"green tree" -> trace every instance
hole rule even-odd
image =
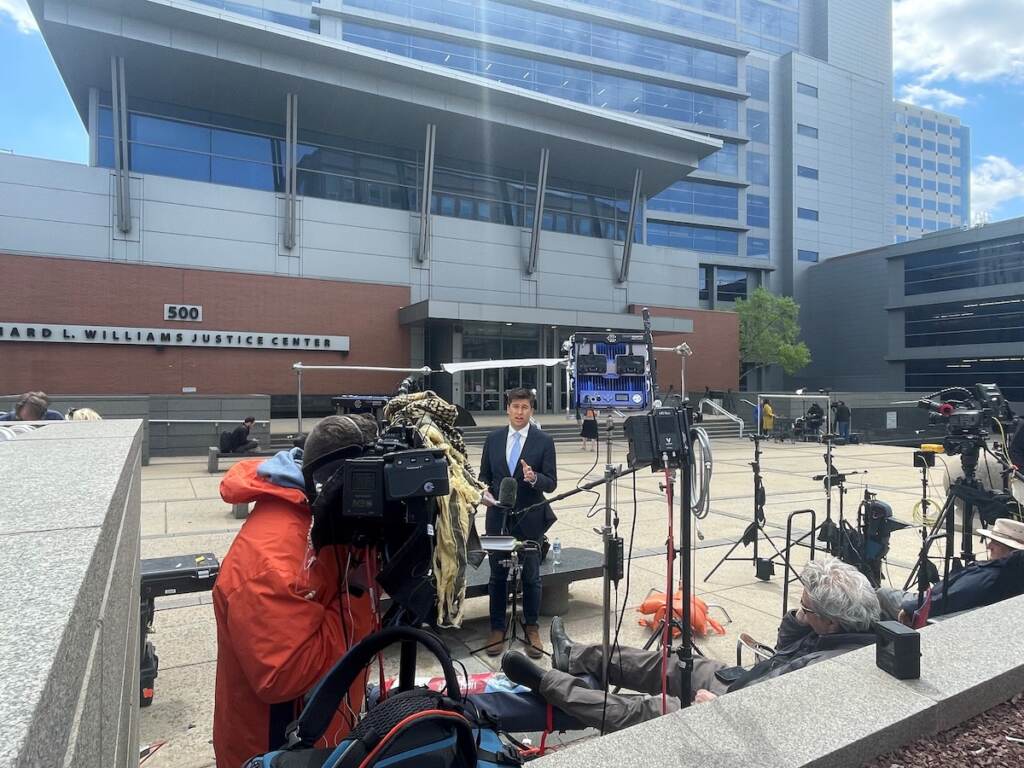
[[[810,352],[805,343],[800,341],[799,306],[791,297],[777,296],[760,286],[750,295],[749,299],[736,301],[735,310],[740,320],[740,357],[742,362],[752,366],[741,375],[741,380],[752,372],[774,365],[780,365],[787,374],[793,374],[810,363]]]

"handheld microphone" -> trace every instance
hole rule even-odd
[[[506,477],[501,480],[496,506],[505,509],[511,510],[515,506],[517,498],[518,484],[517,479],[510,477]]]

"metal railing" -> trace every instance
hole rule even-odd
[[[706,398],[702,398],[698,404],[698,412],[703,413],[706,406],[716,413],[729,419],[738,425],[739,433],[739,438],[743,437],[744,422],[741,418],[730,412],[716,402]]]

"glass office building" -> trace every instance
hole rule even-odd
[[[903,242],[929,233],[971,224],[970,203],[970,130],[955,117],[902,102],[895,102],[893,116],[893,172],[891,200],[895,242]]]

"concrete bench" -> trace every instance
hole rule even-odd
[[[569,603],[569,586],[572,582],[598,578],[603,576],[604,559],[601,553],[586,549],[574,547],[569,547],[562,550],[559,565],[555,566],[550,552],[540,568],[542,587],[541,613],[547,616],[560,615],[567,612]],[[466,574],[466,598],[477,597],[487,595],[490,575],[489,560],[485,559],[479,568],[468,567]]]
[[[208,473],[212,474],[219,472],[219,459],[223,455],[240,458],[265,457],[272,457],[279,451],[268,449],[263,449],[241,453],[222,454],[218,446],[208,446]]]

